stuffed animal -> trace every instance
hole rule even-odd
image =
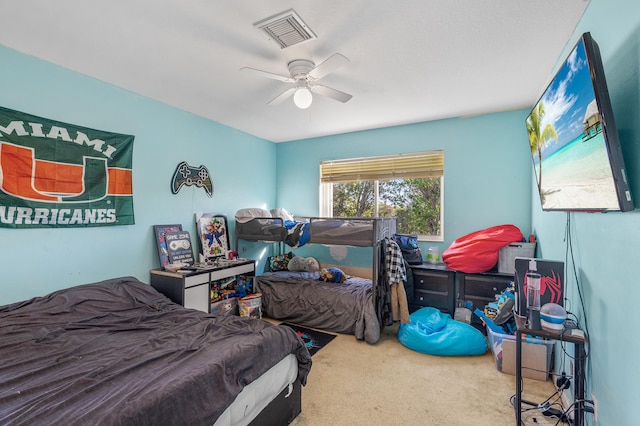
[[[325,282],[340,283],[344,283],[346,280],[346,276],[343,271],[338,268],[330,267],[332,268],[323,268],[320,272],[320,280]]]
[[[309,257],[305,258],[300,256],[295,256],[289,261],[288,268],[289,271],[295,271],[310,272],[319,271],[320,269],[318,261],[314,257]]]

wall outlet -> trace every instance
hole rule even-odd
[[[592,394],[593,408],[593,417],[594,423],[598,423],[598,401],[595,395]]]

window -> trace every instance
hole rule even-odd
[[[443,202],[444,152],[439,150],[426,152],[320,162],[320,201],[321,215],[331,217],[398,217],[398,233],[418,234],[421,241],[443,241]]]

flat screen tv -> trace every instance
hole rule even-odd
[[[582,211],[591,212],[628,211],[634,209],[618,135],[614,119],[599,49],[589,32],[583,34],[555,75],[526,119],[526,124],[537,184],[543,211]]]

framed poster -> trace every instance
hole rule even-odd
[[[182,231],[182,226],[175,224],[173,225],[154,225],[154,231],[160,264],[161,267],[163,267],[170,262],[168,254],[168,249],[166,244],[165,235],[168,232]]]
[[[194,263],[194,255],[192,247],[190,233],[187,231],[174,231],[165,233],[165,240],[168,250],[168,255],[170,263],[185,263],[190,265]]]
[[[196,225],[198,233],[200,249],[200,253],[207,259],[222,257],[226,258],[230,249],[229,239],[226,216],[202,213],[196,214]]]

